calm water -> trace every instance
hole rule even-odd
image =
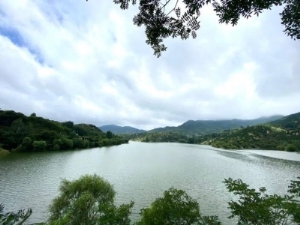
[[[145,143],[131,142],[125,145],[103,148],[99,148],[77,151],[22,154],[13,154],[0,160],[0,203],[4,203],[7,211],[30,207],[34,210],[30,220],[31,223],[45,221],[47,217],[47,207],[51,201],[58,193],[58,189],[61,179],[76,179],[85,174],[97,174],[103,177],[113,184],[117,193],[116,200],[118,204],[129,203],[132,199],[135,203],[133,220],[138,218],[139,209],[147,206],[158,197],[162,195],[164,190],[173,187],[183,189],[200,203],[201,212],[205,215],[218,215],[225,224],[229,224],[227,217],[229,213],[227,209],[227,202],[233,197],[226,190],[222,181],[226,178],[231,177],[235,179],[240,178],[254,188],[265,186],[270,193],[285,193],[289,181],[300,175],[300,154],[283,152],[254,150],[232,151],[219,150],[208,146],[164,143]]]

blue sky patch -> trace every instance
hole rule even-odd
[[[5,17],[6,15],[4,11],[3,10],[2,11],[0,7],[0,16]]]
[[[33,51],[32,49],[28,48],[31,54],[34,55],[35,55],[35,60],[41,64],[44,64],[45,61],[44,58],[43,58],[41,53],[37,51]]]
[[[40,52],[33,48],[32,46],[28,45],[22,36],[17,30],[12,28],[2,27],[0,25],[0,35],[4,36],[10,39],[11,42],[13,43],[17,46],[27,48],[30,53],[35,56],[35,60],[41,64],[45,63],[44,62],[44,60]]]
[[[6,37],[10,39],[12,43],[13,42],[16,45],[20,47],[26,47],[26,45],[25,41],[20,33],[16,30],[12,28],[0,27],[0,33],[1,35]]]

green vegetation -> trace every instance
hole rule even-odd
[[[219,134],[212,138],[208,136],[206,141],[203,143],[209,144],[213,146],[228,149],[234,149],[253,148],[278,150],[293,151],[300,151],[300,113],[287,116],[275,121],[262,125],[244,128],[231,131],[227,131]]]
[[[191,136],[194,135],[205,135],[215,133],[219,133],[225,130],[235,129],[238,128],[256,125],[262,124],[282,118],[282,116],[273,116],[269,117],[263,117],[251,120],[240,120],[236,119],[228,120],[190,120],[176,127],[172,127],[158,128],[148,131],[151,132],[167,132],[178,133]]]
[[[148,142],[175,142],[188,143],[187,137],[189,136],[183,134],[172,132],[154,132],[152,133],[146,133],[140,134],[128,135],[127,138],[132,139],[137,141]]]
[[[300,181],[292,181],[289,187],[288,192],[293,194],[281,196],[276,194],[272,195],[266,194],[266,189],[262,187],[257,191],[254,189],[249,188],[249,186],[240,180],[233,180],[230,178],[224,181],[224,182],[229,192],[231,192],[239,197],[239,201],[232,201],[228,203],[232,214],[228,217],[231,218],[238,217],[238,224],[247,224],[251,225],[258,224],[290,224],[291,222],[295,224],[300,224],[300,202],[298,197],[300,196]]]
[[[101,126],[98,128],[105,132],[110,131],[114,133],[115,134],[134,134],[143,133],[147,132],[145,130],[141,130],[133,127],[127,126],[121,127],[123,126],[111,125],[103,125],[105,126]]]
[[[50,217],[48,223],[51,225],[61,224],[60,225],[66,224],[79,225],[84,224],[123,225],[130,224],[129,216],[134,203],[124,204],[118,207],[114,205],[115,192],[113,189],[112,185],[98,176],[90,176],[86,175],[72,182],[65,180],[62,181],[60,188],[60,195],[54,199],[50,207]]]
[[[154,51],[154,55],[159,57],[163,51],[166,51],[167,47],[163,44],[163,40],[170,37],[174,38],[179,37],[184,40],[190,37],[196,38],[197,34],[196,33],[200,26],[200,17],[202,8],[206,5],[210,5],[218,17],[220,23],[230,24],[234,26],[238,23],[239,19],[243,17],[247,19],[254,15],[257,16],[266,10],[268,10],[275,6],[282,6],[283,11],[280,13],[281,19],[281,23],[285,28],[284,30],[285,34],[296,40],[296,39],[300,39],[299,10],[299,0],[280,0],[258,1],[248,1],[226,0],[219,1],[217,0],[178,0],[174,1],[152,0],[114,0],[114,4],[119,4],[122,10],[127,9],[132,2],[133,7],[138,2],[138,12],[133,19],[133,23],[138,26],[145,26],[145,33],[147,37],[146,43],[151,46]]]
[[[196,123],[192,122],[190,123],[191,129],[190,133],[169,131],[159,132],[149,132],[141,134],[129,135],[125,136],[129,139],[145,142],[174,142],[196,144],[202,144],[211,145],[214,147],[228,149],[256,149],[277,150],[292,151],[290,152],[300,151],[300,113],[296,113],[265,124],[253,126],[240,127],[236,129],[222,131],[222,132],[203,135],[193,134],[192,131],[199,128]],[[224,121],[216,126],[221,129],[221,124],[223,128],[228,127],[228,122],[224,123]],[[203,133],[204,133],[209,129],[216,129],[216,127],[209,127],[212,123],[209,124],[207,128]]]
[[[4,212],[4,207],[1,203],[0,205],[0,224],[3,225],[20,225],[24,223],[30,216],[32,214],[32,210],[30,209],[26,210],[20,210],[16,213],[12,212]]]
[[[207,224],[216,225],[221,224],[216,216],[209,217],[209,216],[201,216],[199,205],[196,200],[191,198],[186,192],[182,190],[178,190],[174,188],[170,188],[164,192],[164,196],[162,198],[158,198],[151,204],[149,208],[142,209],[140,214],[142,219],[136,225],[159,225],[163,224],[182,225],[190,225],[195,224],[202,225]]]
[[[284,116],[277,115],[279,116],[263,117],[259,118],[250,120],[240,120],[236,119],[228,120],[190,120],[176,127],[169,126],[162,128],[157,128],[147,131],[127,126],[122,127],[114,125],[107,125],[99,127],[102,131],[107,132],[105,131],[110,131],[116,134],[119,134],[125,137],[133,135],[149,133],[177,133],[183,135],[187,135],[191,136],[196,135],[204,135],[221,132],[225,130],[233,129],[243,127],[256,125],[265,123],[279,119]]]
[[[0,148],[0,157],[3,156],[8,155],[10,152],[7,150]]]
[[[61,123],[56,121],[49,120],[41,117],[37,117],[34,112],[29,117],[17,112],[0,110],[0,147],[1,147],[10,151],[27,152],[36,151],[34,152],[47,151],[54,151],[75,149],[79,149],[116,145],[129,142],[128,140],[108,132],[105,133],[95,126],[90,124],[74,124],[73,122],[69,121]],[[2,155],[4,151],[0,149],[0,154]]]
[[[53,225],[68,225],[66,224],[79,225],[129,225],[131,221],[129,217],[134,203],[124,204],[117,206],[114,205],[114,199],[115,193],[111,185],[100,177],[95,175],[86,175],[74,181],[63,180],[60,187],[60,193],[58,197],[54,199],[50,207],[50,218],[46,224]],[[267,194],[266,189],[262,187],[258,191],[251,188],[240,180],[234,180],[230,178],[224,181],[226,187],[229,192],[235,194],[236,198],[228,203],[228,208],[232,211],[228,218],[236,218],[239,224],[255,225],[262,224],[275,225],[300,224],[300,176],[298,180],[292,181],[288,188],[288,193],[282,196],[277,194],[271,195]],[[204,216],[201,214],[198,202],[182,190],[178,190],[174,188],[165,191],[163,197],[159,197],[147,208],[141,209],[141,219],[135,224],[140,225],[159,225],[163,224],[178,225],[222,225],[217,216]],[[17,213],[8,212],[4,214],[2,205],[0,205],[0,222],[5,225],[20,224],[18,221],[26,221],[31,214],[31,209],[26,212],[22,210]]]

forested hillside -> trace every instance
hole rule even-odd
[[[291,151],[300,151],[300,113],[296,113],[282,118],[278,120],[262,125],[254,126],[221,133],[212,138],[207,137],[207,139],[204,143],[210,144],[215,147],[219,147],[229,149],[257,148],[262,149],[284,150]]]
[[[111,125],[106,125],[98,127],[100,129],[105,132],[110,131],[116,134],[134,134],[143,133],[147,132],[145,130],[141,130],[133,127],[127,126],[125,126],[121,127],[123,126]]]
[[[203,135],[192,134],[185,134],[178,132],[150,132],[143,134],[129,136],[131,139],[144,142],[175,142],[197,144],[207,144],[215,147],[227,149],[262,149],[294,151],[300,151],[300,113],[296,113],[271,122],[253,126],[240,127],[236,129],[229,130],[225,130],[222,132]],[[232,121],[232,125],[236,122]]]
[[[278,115],[279,116],[263,117],[251,120],[241,120],[237,119],[227,120],[190,120],[176,127],[172,127],[158,128],[148,131],[150,132],[175,132],[183,134],[192,135],[204,135],[208,134],[221,132],[225,130],[234,129],[242,127],[251,126],[270,122],[279,119],[283,117]]]
[[[75,124],[70,121],[64,122],[62,123],[36,116],[34,113],[29,116],[25,116],[24,114],[12,111],[6,111],[0,110],[0,148],[1,148],[11,151],[18,151],[23,152],[34,151],[59,150],[80,149],[84,148],[97,147],[127,143],[128,141],[110,132],[105,133],[95,126],[90,124]]]

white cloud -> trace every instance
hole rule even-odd
[[[300,104],[297,100],[300,96],[300,77],[298,73],[300,69],[300,53],[299,42],[291,41],[282,31],[279,15],[281,8],[275,8],[249,20],[242,19],[236,27],[218,24],[218,19],[209,6],[203,9],[201,26],[197,39],[184,41],[177,39],[169,39],[165,41],[168,49],[159,59],[155,58],[151,48],[145,44],[144,28],[133,26],[132,19],[137,9],[133,7],[126,11],[121,10],[111,1],[80,1],[75,4],[72,0],[62,1],[32,1],[12,0],[0,2],[0,108],[11,109],[29,114],[33,112],[45,117],[61,121],[71,120],[77,123],[82,122],[98,125],[108,124],[129,125],[147,129],[160,126],[177,125],[191,119],[253,118],[265,115],[294,113],[300,110]]]

